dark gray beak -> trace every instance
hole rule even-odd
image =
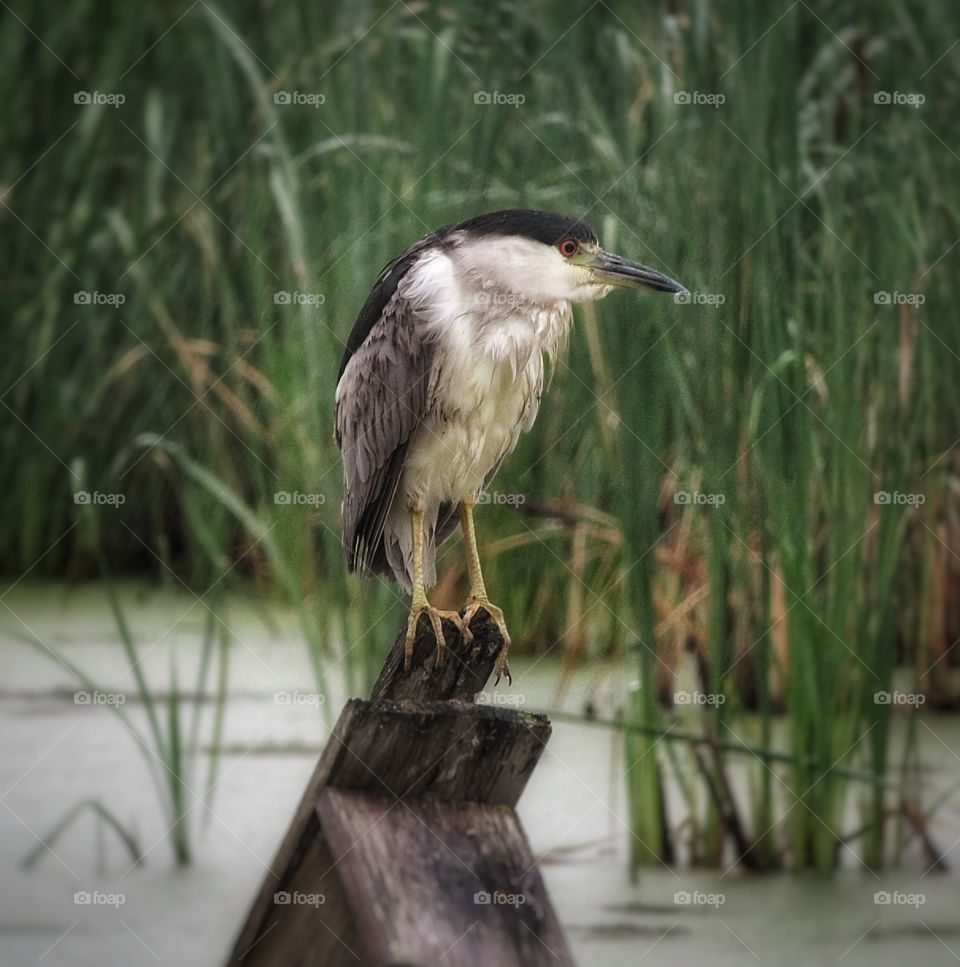
[[[670,293],[677,293],[686,291],[684,286],[658,271],[613,254],[600,250],[585,263],[600,280],[607,284],[620,287],[643,287]]]

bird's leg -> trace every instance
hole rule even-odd
[[[411,609],[408,619],[405,641],[404,660],[404,670],[409,673],[412,663],[413,649],[420,615],[426,611],[433,630],[437,646],[437,666],[443,665],[445,642],[442,627],[442,617],[451,618],[459,627],[460,619],[459,613],[442,611],[431,605],[426,597],[423,569],[423,522],[424,514],[422,509],[411,507],[409,512],[411,521],[413,570]]]
[[[496,682],[505,675],[512,684],[512,677],[507,657],[511,641],[506,625],[502,609],[492,603],[488,598],[482,574],[473,520],[473,509],[474,503],[472,499],[461,501],[458,506],[458,512],[465,545],[469,583],[469,590],[466,608],[462,615],[462,627],[467,630],[473,617],[481,608],[487,612],[498,628],[503,638],[503,645],[495,664]]]

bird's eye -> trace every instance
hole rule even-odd
[[[575,239],[568,238],[560,242],[558,247],[561,254],[566,258],[570,258],[577,252],[579,247]]]

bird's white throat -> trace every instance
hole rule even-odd
[[[565,346],[572,320],[570,301],[565,297],[535,298],[528,293],[520,295],[522,288],[516,265],[499,272],[476,258],[476,245],[445,251],[433,250],[424,254],[401,285],[399,293],[429,320],[425,332],[449,351],[465,357],[468,367],[484,363],[487,356],[495,364],[507,363],[514,379],[528,365],[544,354],[552,357]],[[534,265],[529,271],[536,278]]]

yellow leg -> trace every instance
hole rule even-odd
[[[413,649],[420,615],[426,611],[433,630],[437,646],[437,665],[443,665],[445,642],[442,627],[442,618],[449,618],[459,625],[460,619],[459,613],[442,611],[429,604],[426,594],[423,570],[423,510],[418,508],[410,508],[412,543],[413,572],[411,610],[408,619],[405,641],[404,660],[404,670],[409,673],[412,663]]]
[[[498,656],[495,668],[497,683],[504,674],[512,684],[512,678],[507,657],[511,641],[506,625],[502,609],[493,604],[488,598],[482,574],[473,519],[473,500],[461,502],[458,506],[459,519],[465,544],[469,584],[469,591],[466,609],[462,616],[463,628],[469,632],[469,624],[475,614],[481,609],[485,610],[497,626],[503,638],[503,646]]]

